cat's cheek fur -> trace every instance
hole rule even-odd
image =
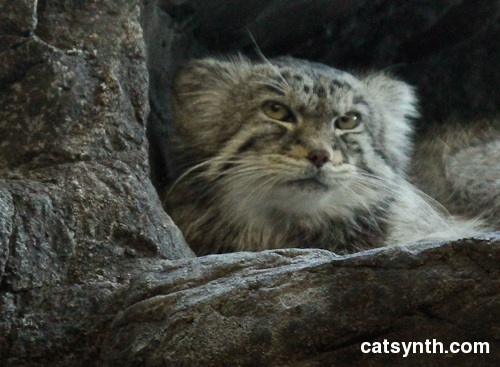
[[[288,247],[318,247],[341,253],[348,253],[374,247],[440,238],[450,239],[478,233],[483,228],[480,222],[456,220],[443,212],[405,179],[412,145],[413,119],[418,116],[415,94],[411,86],[382,73],[373,73],[359,78],[326,66],[292,58],[281,58],[267,62],[253,62],[241,57],[224,60],[210,58],[189,63],[176,77],[173,90],[173,119],[169,144],[176,175],[164,201],[166,209],[184,233],[188,242],[199,255],[232,251],[252,251]],[[268,101],[277,101],[291,112],[292,119],[282,121],[264,113],[262,104]],[[356,129],[340,131],[335,120],[355,112],[364,120]],[[324,156],[324,160],[318,161],[318,152]]]

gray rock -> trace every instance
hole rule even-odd
[[[180,232],[163,210],[148,175],[147,144],[145,126],[148,113],[148,79],[140,20],[139,2],[119,1],[68,2],[60,1],[2,1],[0,44],[0,278],[0,365],[5,366],[76,366],[95,363],[100,346],[99,337],[114,316],[121,294],[131,277],[147,269],[154,269],[158,261],[194,256],[184,241]]]
[[[108,348],[102,355],[108,366],[335,366],[455,366],[460,365],[495,366],[500,362],[500,356],[495,352],[500,346],[500,289],[498,284],[500,253],[500,236],[452,243],[411,245],[391,247],[340,257],[323,250],[281,250],[258,253],[236,253],[165,263],[163,271],[148,272],[133,281],[123,309],[115,320],[105,343]],[[423,342],[434,339],[442,343],[445,351],[454,342],[489,342],[490,354],[449,354],[411,353],[405,358],[402,347],[400,354],[376,353],[361,353],[361,342]]]
[[[37,0],[27,0],[19,2],[9,1],[2,1],[0,4],[0,35],[21,35],[28,36],[33,32],[37,24]]]
[[[378,66],[403,61],[413,65],[407,75],[430,87],[432,79],[450,81],[424,93],[428,101],[452,84],[448,66],[454,60],[452,77],[460,74],[469,82],[455,93],[444,93],[430,109],[439,109],[452,94],[476,108],[498,106],[498,94],[484,95],[498,84],[498,52],[493,41],[498,33],[498,1],[488,1],[472,11],[469,2],[451,1],[401,3],[354,1],[234,1],[158,0],[132,1],[0,0],[0,366],[49,366],[328,366],[357,365],[446,366],[457,365],[498,366],[499,328],[498,264],[500,238],[494,236],[452,243],[391,247],[341,258],[322,250],[287,250],[258,253],[239,253],[195,258],[177,228],[163,210],[149,175],[148,152],[155,186],[161,187],[169,170],[163,126],[169,121],[168,83],[179,64],[190,58],[221,51],[252,51],[247,26],[266,55],[289,53],[341,66],[352,61],[355,66]],[[423,341],[434,338],[445,344],[454,341],[490,341],[491,354],[464,355],[400,354],[362,354],[359,348],[362,341]],[[467,14],[469,21],[458,27],[464,43],[440,31],[455,23],[453,14]],[[416,45],[421,41],[428,47],[423,54]],[[471,68],[474,61],[481,60],[481,67]],[[468,51],[474,58],[464,61]],[[478,99],[467,99],[473,91]]]

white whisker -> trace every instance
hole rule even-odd
[[[279,78],[283,81],[285,85],[288,85],[288,83],[281,73],[279,72],[278,68],[274,65],[268,60],[260,49],[255,39],[249,30],[247,29],[249,35],[255,47],[258,54],[265,63],[274,70]]]

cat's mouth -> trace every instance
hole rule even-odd
[[[300,179],[296,180],[292,180],[287,182],[289,185],[298,187],[302,189],[317,189],[328,190],[329,186],[322,182],[316,177],[311,177],[309,178]]]

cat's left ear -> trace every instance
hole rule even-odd
[[[407,118],[416,118],[420,116],[417,109],[417,99],[415,91],[413,87],[406,83],[396,79],[391,76],[384,73],[375,73],[362,78],[363,83],[364,83],[376,104],[396,117]]]
[[[373,73],[361,79],[366,88],[366,90],[374,104],[380,123],[385,147],[389,156],[395,163],[396,167],[404,171],[406,170],[411,152],[412,146],[412,135],[414,128],[414,120],[419,117],[416,94],[414,88],[408,84],[384,73]]]

